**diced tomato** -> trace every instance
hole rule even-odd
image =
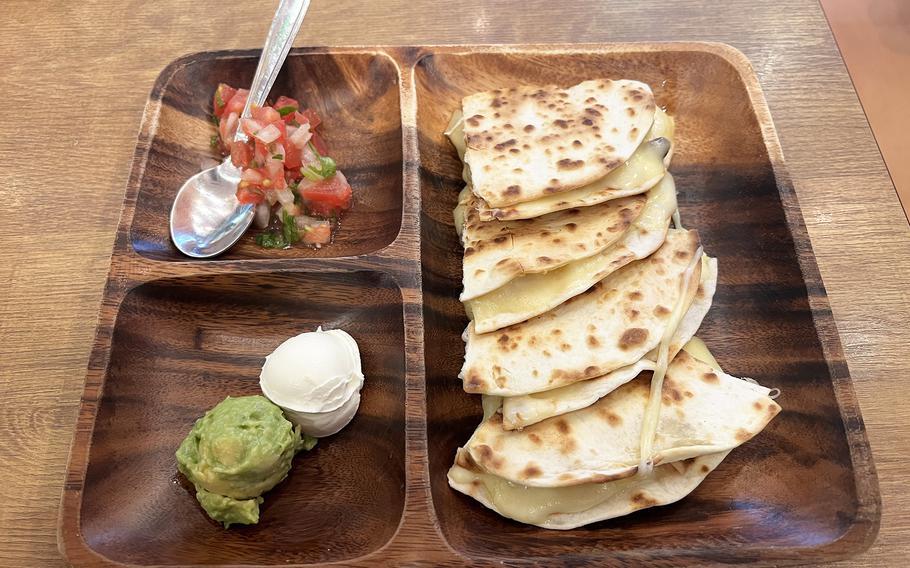
[[[280,115],[277,110],[268,106],[256,107],[251,110],[251,116],[255,119],[259,121],[264,125],[280,121],[281,119]]]
[[[226,106],[223,113],[237,112],[238,116],[241,115],[246,103],[249,93],[249,91],[245,89],[238,89],[234,95],[228,100],[226,100]]]
[[[256,188],[248,187],[239,187],[236,195],[238,200],[242,204],[256,204],[261,203],[264,199],[264,195],[262,191]]]
[[[234,165],[239,168],[248,168],[252,157],[252,150],[249,143],[237,143],[231,145],[231,158]]]
[[[293,109],[291,112],[285,111],[283,118],[284,122],[287,123],[294,119],[295,112],[299,109],[299,104],[297,100],[284,96],[280,96],[272,107],[281,113],[282,109],[286,109],[289,107]]]
[[[300,112],[296,113],[303,119],[298,118],[298,122],[302,123],[307,122],[311,125],[311,130],[314,130],[321,124],[321,120],[316,111],[310,108],[308,108]]]
[[[228,103],[238,90],[226,84],[220,83],[216,89],[213,99],[213,110],[216,117],[220,117],[223,115]]]
[[[333,176],[327,179],[300,187],[300,193],[311,214],[328,217],[335,213],[339,213],[345,211],[351,207],[352,189],[340,171]]]
[[[284,164],[286,169],[290,172],[295,172],[299,178],[299,169],[302,165],[301,154],[301,149],[291,143],[287,143],[285,146],[285,153]]]
[[[316,150],[321,156],[325,156],[329,154],[329,150],[323,138],[317,132],[313,132],[310,140],[316,149]]]
[[[327,221],[318,221],[311,224],[306,224],[302,233],[302,239],[305,244],[318,245],[327,244],[331,242],[331,224]]]

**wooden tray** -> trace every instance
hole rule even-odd
[[[355,205],[334,245],[317,252],[260,250],[247,238],[219,260],[199,261],[180,256],[168,241],[166,216],[175,190],[210,157],[209,97],[220,80],[244,85],[255,69],[257,52],[203,53],[182,58],[163,70],[147,103],[115,245],[63,494],[58,543],[69,562],[81,566],[161,565],[418,564],[459,566],[469,564],[623,565],[640,561],[659,566],[713,563],[785,564],[837,560],[866,549],[874,539],[881,515],[878,485],[864,429],[828,303],[765,101],[746,58],[734,49],[719,44],[675,43],[587,46],[320,48],[293,50],[274,92],[297,96],[330,118],[324,127],[334,154],[355,187]],[[715,303],[700,332],[728,372],[781,388],[783,411],[763,433],[736,451],[690,496],[680,503],[567,532],[541,530],[504,519],[447,487],[445,472],[481,417],[479,397],[464,394],[456,377],[464,351],[459,335],[467,323],[458,300],[462,256],[450,218],[460,182],[460,164],[441,132],[462,95],[510,83],[570,83],[599,75],[647,81],[678,121],[677,148],[673,163],[684,224],[699,229],[706,251],[720,260],[720,281]],[[224,530],[207,518],[176,474],[174,451],[194,420],[225,396],[257,393],[260,360],[285,338],[320,324],[347,329],[360,343],[367,379],[361,410],[349,428],[297,459],[290,477],[267,496],[260,525]]]

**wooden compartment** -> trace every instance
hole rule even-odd
[[[151,94],[138,140],[77,424],[61,507],[59,544],[68,561],[77,566],[172,565],[526,565],[697,565],[712,563],[774,565],[838,560],[868,548],[877,533],[881,506],[873,462],[833,320],[765,102],[747,60],[734,49],[714,43],[581,46],[479,46],[294,49],[274,92],[298,96],[327,115],[326,132],[344,171],[354,178],[356,204],[333,245],[322,250],[257,250],[249,237],[221,258],[206,261],[179,257],[167,238],[167,216],[173,192],[209,155],[208,99],[218,81],[247,82],[255,65],[256,52],[225,52],[190,55],[168,66]],[[699,230],[707,252],[720,260],[720,281],[715,303],[700,332],[728,372],[781,388],[783,411],[763,433],[736,451],[691,495],[679,503],[570,531],[548,531],[508,521],[448,487],[445,472],[481,417],[480,399],[463,393],[457,375],[465,349],[459,336],[467,323],[459,301],[461,254],[450,213],[461,185],[459,160],[441,133],[464,93],[516,83],[557,83],[565,86],[599,75],[647,80],[678,123],[674,162],[683,222]],[[319,325],[345,328],[360,342],[367,379],[361,411],[350,427],[297,458],[290,477],[267,495],[260,525],[224,530],[206,517],[178,476],[173,452],[196,418],[227,395],[256,394],[260,362],[281,340]]]
[[[599,561],[663,560],[669,565],[718,561],[822,559],[864,544],[875,530],[863,500],[875,483],[855,470],[849,440],[863,428],[837,412],[839,394],[849,377],[833,332],[830,311],[818,308],[825,298],[790,186],[774,172],[781,164],[775,140],[763,138],[763,113],[750,93],[755,78],[727,50],[677,49],[637,49],[633,46],[615,51],[544,53],[534,51],[433,53],[421,58],[416,67],[417,129],[421,159],[422,235],[429,464],[434,506],[448,544],[466,557],[518,561],[526,559],[585,565]],[[462,186],[460,161],[442,132],[462,97],[476,91],[521,84],[555,84],[569,86],[593,77],[634,78],[652,84],[658,103],[677,119],[677,142],[671,170],[676,177],[683,225],[699,230],[706,253],[719,259],[719,285],[713,306],[699,333],[728,372],[780,388],[783,411],[759,436],[732,453],[695,493],[678,503],[567,532],[540,529],[508,521],[448,487],[445,477],[457,447],[467,441],[481,417],[480,397],[464,394],[457,379],[464,351],[460,336],[467,321],[459,301],[462,253],[450,215]]]
[[[400,231],[402,211],[402,138],[398,68],[394,61],[385,54],[370,52],[336,53],[291,53],[277,79],[270,101],[282,94],[297,98],[303,107],[313,107],[325,121],[319,128],[340,168],[355,188],[353,208],[346,214],[331,246],[316,250],[299,246],[288,250],[263,249],[254,243],[256,231],[250,231],[219,259],[243,259],[352,256],[378,250],[391,243]],[[220,82],[249,86],[256,67],[259,52],[227,52],[189,56],[173,63],[160,74],[146,109],[154,122],[148,136],[148,153],[137,181],[139,188],[130,236],[131,247],[141,255],[157,260],[188,261],[172,244],[168,231],[168,217],[174,196],[185,180],[220,158],[210,144],[210,138],[217,130],[210,120],[214,90]]]
[[[251,275],[227,274],[151,281],[131,290],[123,301],[113,331],[110,361],[93,433],[80,518],[80,531],[88,546],[106,557],[127,563],[165,565],[336,561],[360,556],[384,545],[395,532],[404,504],[404,344],[400,291],[392,279],[377,273],[285,274],[266,272]],[[197,419],[225,397],[259,394],[258,377],[263,358],[287,338],[320,326],[346,329],[359,342],[366,379],[360,409],[352,422],[340,434],[321,440],[314,450],[298,454],[288,478],[265,495],[260,524],[226,530],[207,517],[195,500],[195,488],[176,472],[175,450]]]

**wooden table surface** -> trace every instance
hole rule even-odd
[[[65,467],[120,206],[145,100],[159,71],[172,59],[193,51],[258,47],[276,3],[272,0],[235,2],[5,0],[0,7],[0,99],[7,108],[0,123],[0,327],[0,481],[6,501],[0,508],[0,566],[62,566],[56,543],[56,521]],[[884,506],[880,536],[868,552],[839,566],[905,566],[910,546],[910,474],[902,463],[910,442],[910,413],[901,401],[905,391],[902,358],[910,341],[910,296],[905,287],[910,278],[910,230],[817,0],[730,0],[719,2],[658,0],[481,2],[315,0],[296,45],[353,45],[706,40],[726,42],[745,52],[755,67],[771,109],[848,358],[878,469]]]

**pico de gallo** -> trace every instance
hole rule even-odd
[[[218,127],[218,134],[212,137],[212,143],[223,156],[230,156],[233,164],[241,170],[241,180],[237,189],[237,199],[242,203],[255,205],[254,225],[263,230],[255,239],[258,245],[268,248],[287,248],[299,242],[317,248],[330,243],[339,225],[339,218],[352,206],[352,188],[329,154],[329,150],[318,132],[322,120],[312,108],[302,109],[297,100],[284,96],[279,97],[272,105],[252,108],[250,118],[240,118],[250,92],[220,83],[213,96],[213,118]],[[235,143],[233,139],[239,127],[248,137],[248,141]]]

